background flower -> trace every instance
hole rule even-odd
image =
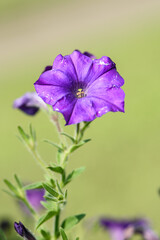
[[[42,100],[40,97],[39,98],[36,92],[28,92],[22,96],[14,101],[13,106],[13,108],[16,108],[22,111],[28,115],[34,115],[38,112],[40,108],[47,110],[47,106],[46,105]]]
[[[138,219],[119,219],[119,220],[111,218],[101,218],[99,222],[100,222],[100,224],[104,229],[108,230],[112,239],[113,240],[123,240],[131,238],[134,234],[139,234],[146,240],[157,240],[159,239],[155,232],[151,229],[150,224],[146,219],[136,218]]]

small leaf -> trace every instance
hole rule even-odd
[[[79,237],[77,237],[76,240],[79,240]]]
[[[41,233],[45,240],[51,240],[51,237],[50,232],[46,231],[42,229],[41,228]]]
[[[57,180],[56,181],[56,183],[59,191],[63,196],[63,192]]]
[[[24,141],[28,141],[30,137],[29,138],[29,134],[28,136],[24,131],[21,126],[18,126],[18,130],[21,136]]]
[[[48,213],[41,217],[40,218],[38,221],[36,228],[37,229],[45,222],[49,220],[51,218],[56,215],[57,212],[53,211],[48,211],[50,212],[46,212]]]
[[[54,197],[50,196],[46,195],[48,196],[44,196],[45,199],[49,201],[58,202],[58,199]]]
[[[12,192],[10,192],[4,189],[2,189],[3,191],[4,192],[11,196],[12,197],[14,197],[15,199],[16,195]]]
[[[71,228],[75,225],[79,223],[85,216],[85,214],[80,214],[78,215],[72,216],[65,219],[62,224],[61,227],[65,230],[67,230]]]
[[[70,149],[70,153],[74,152],[75,150],[82,146],[86,143],[90,141],[92,139],[88,139],[84,140],[75,145],[73,145]]]
[[[47,168],[54,172],[58,173],[63,174],[64,170],[63,168],[59,166],[54,166],[56,167],[49,167]]]
[[[33,130],[31,123],[29,127],[30,127],[30,134],[34,142],[36,141],[36,133],[34,129]]]
[[[84,173],[85,167],[81,167],[81,168],[76,169],[71,172],[67,177],[65,182],[65,186],[67,184],[75,178],[79,176],[83,171]]]
[[[74,138],[68,134],[64,132],[62,132],[59,134],[66,136],[68,138],[74,143],[76,142]]]
[[[43,182],[35,182],[37,183],[33,183],[25,186],[22,188],[25,190],[38,189],[43,188],[42,183]]]
[[[56,191],[47,184],[42,184],[43,186],[46,190],[48,192],[53,196],[56,197],[60,196],[59,195]]]
[[[54,211],[57,212],[57,204],[55,202],[51,201],[46,201],[48,202],[42,201],[41,202],[41,203],[44,207],[45,208],[50,211]]]
[[[20,180],[16,174],[15,173],[14,177],[16,181],[19,188],[22,188],[23,186],[22,182]]]
[[[44,140],[44,142],[48,143],[59,149],[61,151],[63,151],[63,149],[57,144],[49,140]]]
[[[63,228],[60,228],[60,233],[62,237],[63,240],[68,240],[68,238]]]
[[[11,181],[10,183],[7,179],[4,179],[5,184],[6,184],[11,191],[16,195],[18,194],[18,190],[16,188],[12,183],[11,185]]]

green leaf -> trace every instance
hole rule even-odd
[[[79,237],[77,237],[76,240],[79,240]]]
[[[3,240],[7,240],[6,236],[5,235],[1,229],[0,230],[0,239]]]
[[[28,141],[30,137],[29,138],[29,134],[28,136],[24,131],[21,126],[18,126],[18,130],[21,136],[24,141]]]
[[[68,238],[63,228],[60,228],[60,233],[62,237],[63,240],[68,240]]]
[[[72,181],[73,179],[77,177],[83,172],[84,172],[85,168],[86,167],[80,167],[80,168],[73,170],[67,177],[65,183],[65,185]]]
[[[52,196],[57,197],[60,195],[51,187],[47,184],[43,184],[45,183],[42,184],[46,191],[49,192]]]
[[[20,180],[16,174],[15,173],[14,177],[16,181],[19,188],[22,188],[23,186],[22,182]]]
[[[22,188],[25,190],[38,189],[43,188],[42,183],[43,182],[35,182],[37,183],[33,183],[25,186]]]
[[[54,197],[50,196],[44,196],[45,199],[49,201],[58,202],[58,199]]]
[[[84,145],[86,143],[90,141],[91,141],[91,139],[88,139],[81,141],[77,144],[72,146],[70,149],[70,153],[74,152],[76,150],[80,147]]]
[[[68,138],[74,143],[76,142],[74,138],[70,135],[64,132],[62,132],[59,134],[66,136]]]
[[[56,215],[57,212],[53,211],[48,211],[50,212],[46,212],[48,213],[43,216],[39,218],[36,228],[37,229],[45,222],[49,220],[51,218]]]
[[[29,127],[30,127],[30,134],[34,142],[36,142],[36,133],[34,129],[33,130],[31,123]]]
[[[56,188],[56,181],[55,180],[51,178],[50,181],[51,184],[53,188]]]
[[[85,216],[85,214],[80,214],[78,215],[72,216],[65,219],[62,224],[61,227],[65,230],[69,230],[70,229],[81,221]]]
[[[12,197],[14,197],[15,199],[16,195],[12,192],[10,192],[4,189],[2,189],[3,191],[4,192],[11,196]]]
[[[63,174],[64,170],[61,166],[57,166],[53,167],[49,167],[47,168],[54,172],[58,173]]]
[[[50,232],[46,231],[42,229],[41,230],[41,234],[44,238],[46,240],[51,240],[51,237]]]
[[[12,192],[16,195],[18,195],[18,191],[16,187],[12,184],[11,185],[11,181],[10,183],[7,179],[4,179],[5,184],[6,184],[11,191]]]
[[[60,193],[63,195],[63,192],[57,180],[56,181],[57,187]]]
[[[55,202],[51,201],[46,201],[48,202],[42,201],[41,202],[41,203],[46,209],[50,211],[55,211],[56,213],[58,209],[57,208],[57,204]]]
[[[59,149],[61,151],[63,151],[63,149],[57,144],[49,140],[44,140],[44,142],[48,143]]]

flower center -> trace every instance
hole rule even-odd
[[[79,88],[76,93],[76,97],[79,98],[85,97],[85,93],[84,93],[83,89]]]

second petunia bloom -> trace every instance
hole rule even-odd
[[[49,70],[41,74],[39,79],[35,83],[35,88],[39,96],[43,99],[45,103],[52,105],[54,111],[57,111],[62,113],[66,121],[66,125],[75,124],[79,123],[83,121],[93,121],[96,117],[100,117],[104,114],[110,111],[115,112],[119,111],[124,113],[124,99],[125,95],[123,90],[120,87],[124,84],[124,80],[119,74],[116,69],[115,63],[108,57],[104,56],[99,59],[94,59],[84,54],[77,50],[75,50],[72,54],[64,56],[60,55],[57,56],[53,63],[52,69]]]

